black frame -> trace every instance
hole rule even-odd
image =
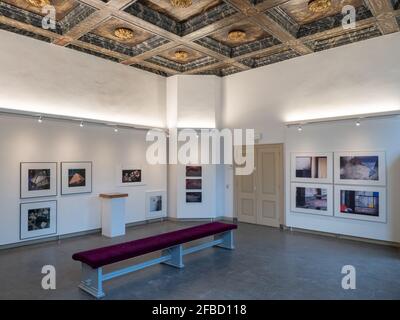
[[[60,163],[60,185],[61,195],[69,195],[84,194],[88,194],[93,192],[93,161],[65,161]],[[90,192],[84,192],[65,194],[61,191],[63,190],[62,187],[63,179],[62,181],[63,175],[63,171],[62,167],[63,163],[90,163],[90,171],[91,175],[90,186]]]
[[[20,240],[25,240],[34,239],[45,238],[51,236],[57,235],[58,231],[58,205],[57,200],[50,200],[46,201],[38,201],[30,202],[20,203],[20,210],[19,229],[19,236]],[[55,202],[56,204],[56,219],[55,223],[56,223],[55,233],[47,234],[47,235],[31,237],[27,238],[22,238],[22,213],[22,205],[30,204],[35,203],[44,203],[47,202]]]
[[[54,197],[58,196],[58,162],[20,162],[20,199],[26,199],[41,198]],[[56,173],[55,194],[53,195],[38,196],[26,197],[22,197],[22,165],[24,164],[55,164],[56,166]]]

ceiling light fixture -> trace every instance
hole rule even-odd
[[[117,133],[118,132],[118,128],[114,128],[114,132]]]
[[[50,0],[26,0],[26,2],[30,5],[40,8],[42,8],[48,5],[52,5],[51,4]]]
[[[356,126],[358,127],[361,126],[361,122],[359,118],[356,122]]]
[[[308,2],[308,9],[313,13],[319,13],[323,12],[330,7],[331,7],[332,3],[331,0],[312,0]]]
[[[82,120],[80,123],[80,126],[81,128],[84,127],[84,124]]]
[[[134,33],[131,29],[123,27],[119,27],[121,28],[116,28],[114,31],[114,35],[119,39],[125,41],[132,39],[134,37]]]
[[[43,120],[42,116],[39,116],[38,121],[38,123],[42,123],[43,121]]]
[[[302,126],[300,125],[298,128],[298,132],[302,132],[303,130]]]
[[[246,37],[246,32],[245,32],[241,30],[233,30],[228,33],[228,38],[230,41],[237,42],[243,41]]]
[[[174,55],[176,60],[181,61],[186,61],[188,59],[189,55],[189,53],[183,50],[180,50],[176,51]]]
[[[192,4],[192,0],[170,0],[171,5],[176,8],[187,8],[191,6]]]

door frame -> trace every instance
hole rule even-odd
[[[285,226],[286,222],[285,215],[286,207],[285,209],[286,203],[286,198],[284,190],[285,190],[285,178],[286,174],[285,169],[285,152],[284,143],[276,143],[272,144],[254,144],[254,159],[256,159],[257,150],[267,146],[271,146],[278,147],[281,154],[281,162],[280,166],[282,171],[279,188],[280,198],[280,207],[281,209],[279,213],[279,222],[280,226]],[[235,174],[236,164],[234,162],[233,171],[233,193],[234,219],[238,221],[238,204],[237,199],[238,199],[237,195],[238,191],[236,186],[237,184],[237,179]]]

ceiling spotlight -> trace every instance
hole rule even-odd
[[[357,127],[361,126],[361,123],[359,119],[358,121],[357,119],[356,124]]]
[[[26,0],[26,2],[30,5],[40,8],[42,8],[46,6],[51,4],[50,0]]]
[[[302,126],[300,125],[299,125],[297,130],[299,131],[297,132],[302,132],[303,130]]]
[[[114,128],[114,132],[117,133],[118,132],[118,128]]]
[[[42,116],[39,116],[38,121],[38,123],[42,123],[43,121],[43,120]]]
[[[81,128],[84,127],[84,124],[82,120],[80,123],[80,126]]]
[[[192,4],[192,0],[170,0],[171,5],[176,8],[187,8],[191,6]]]
[[[330,7],[331,7],[332,3],[331,0],[312,0],[308,2],[308,9],[313,13],[319,13],[323,12]]]
[[[123,27],[119,27],[114,30],[114,35],[119,39],[123,41],[126,41],[131,39],[134,37],[134,33],[131,29]]]

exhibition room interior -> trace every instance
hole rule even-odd
[[[295,300],[400,299],[400,0],[1,0],[0,5],[0,211],[0,300]]]

